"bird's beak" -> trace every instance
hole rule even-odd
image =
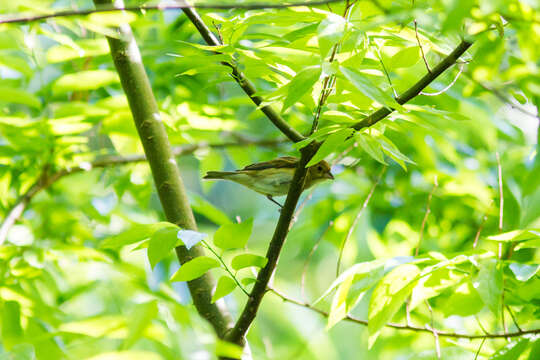
[[[335,179],[331,172],[326,172],[328,173],[325,173],[324,177],[328,179],[334,180]]]

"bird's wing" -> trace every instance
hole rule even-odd
[[[285,157],[280,157],[266,162],[262,162],[249,165],[240,170],[260,170],[272,168],[295,168],[298,162],[297,158],[289,156],[283,156]]]

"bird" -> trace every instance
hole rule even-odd
[[[273,196],[281,196],[287,194],[293,178],[294,172],[299,160],[298,158],[290,156],[282,156],[269,161],[255,163],[238,170],[232,171],[208,171],[202,179],[211,180],[229,180],[238,183],[266,196],[269,200],[282,207],[280,203],[273,199]],[[302,191],[326,180],[334,180],[330,166],[326,161],[323,160],[310,167],[309,166]]]

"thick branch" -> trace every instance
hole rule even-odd
[[[475,339],[500,338],[506,338],[517,337],[529,334],[540,334],[540,329],[533,329],[529,330],[521,330],[508,333],[490,334],[488,333],[480,335],[474,335],[459,333],[455,333],[436,330],[438,337],[445,337],[454,338]],[[310,304],[292,298],[275,289],[271,289],[269,290],[284,301],[309,309],[325,317],[329,317],[329,313]],[[434,328],[424,328],[415,326],[392,323],[387,323],[385,326],[401,330],[420,332],[425,332],[433,334]],[[368,325],[368,321],[356,318],[350,315],[346,315],[344,320],[366,326]]]
[[[284,205],[281,211],[280,216],[266,254],[268,261],[265,267],[260,270],[253,288],[241,314],[234,327],[225,337],[226,340],[237,344],[242,345],[244,341],[244,337],[255,318],[259,307],[266,292],[268,284],[276,268],[281,250],[287,236],[292,218],[299,198],[303,190],[304,183],[307,172],[306,165],[318,149],[319,145],[312,143],[301,150],[302,154],[295,171],[291,185]]]
[[[134,154],[132,155],[122,156],[116,155],[106,156],[90,162],[67,168],[61,169],[51,174],[44,172],[34,184],[23,194],[17,198],[14,204],[7,213],[6,217],[0,226],[0,246],[6,240],[8,232],[15,223],[22,215],[25,209],[35,195],[51,186],[65,176],[93,169],[147,161],[145,154]],[[254,145],[268,147],[274,147],[287,142],[283,140],[255,140],[237,136],[238,140],[215,144],[209,144],[205,142],[177,146],[172,148],[172,152],[174,156],[179,156],[191,154],[200,149],[234,147],[241,146]]]
[[[272,106],[268,105],[260,107],[264,99],[256,95],[256,90],[254,86],[237,67],[234,63],[228,62],[223,62],[224,65],[228,66],[233,70],[231,75],[249,97],[261,110],[276,127],[286,136],[293,141],[296,142],[303,140],[304,136],[297,131],[286,122]],[[192,22],[208,45],[215,46],[221,45],[221,43],[210,30],[203,21],[195,9],[191,8],[182,9],[186,15]]]
[[[117,29],[119,38],[107,37],[113,60],[127,98],[129,106],[151,170],[159,197],[167,220],[185,229],[197,229],[195,221],[179,171],[171,149],[168,137],[160,117],[159,110],[143,65],[140,53],[130,28],[126,23]],[[223,336],[232,320],[224,306],[219,307],[216,303],[211,303],[211,293],[215,283],[208,273],[203,276],[187,283],[195,306],[200,315],[209,321],[219,337]],[[200,246],[193,247],[189,250],[184,246],[180,246],[175,249],[180,262],[184,263],[204,253]],[[96,4],[106,4],[109,0],[94,0]],[[118,0],[117,5],[122,5]]]
[[[418,95],[425,88],[446,70],[454,64],[472,44],[470,41],[463,40],[453,51],[436,66],[403,94],[395,99],[401,105],[406,103]],[[367,117],[352,126],[353,129],[359,130],[373,125],[393,112],[395,110],[386,107],[382,107]]]

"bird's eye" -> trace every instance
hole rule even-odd
[[[317,168],[318,171],[322,172],[323,170],[322,166],[319,165]]]

